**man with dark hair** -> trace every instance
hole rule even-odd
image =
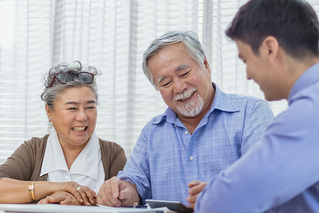
[[[247,78],[256,81],[264,93],[267,100],[274,100],[287,99],[290,107],[275,119],[274,123],[270,125],[260,143],[226,170],[211,179],[197,199],[195,211],[200,212],[262,212],[266,211],[273,212],[308,212],[319,212],[319,95],[319,58],[318,49],[319,27],[317,15],[309,4],[302,0],[251,0],[241,7],[225,34],[236,42],[240,58],[246,64]]]

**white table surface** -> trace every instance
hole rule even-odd
[[[27,213],[33,212],[38,213],[135,213],[139,212],[144,213],[155,213],[157,212],[151,209],[131,208],[125,208],[119,207],[119,208],[103,206],[98,207],[96,206],[73,206],[69,205],[47,204],[39,205],[35,204],[0,204],[0,213],[8,212]]]

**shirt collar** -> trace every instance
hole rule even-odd
[[[293,102],[294,98],[295,95],[300,91],[308,87],[313,84],[319,80],[319,74],[318,76],[319,68],[319,62],[311,67],[300,76],[295,83],[292,88],[289,94],[288,101],[289,105]]]
[[[235,112],[239,111],[239,110],[232,101],[230,97],[219,88],[216,84],[212,82],[212,86],[213,86],[215,90],[215,94],[213,102],[210,109],[205,115],[203,119],[208,117],[214,110],[218,110],[226,112]],[[176,123],[178,118],[176,114],[172,109],[168,107],[164,113],[154,118],[153,122],[151,123],[155,124],[159,124],[162,120],[166,119],[168,122],[172,123]]]
[[[95,132],[94,132],[91,137],[87,144],[75,160],[72,165],[70,169],[70,174],[79,174],[88,176],[94,179],[94,180],[98,180],[99,173],[98,166],[99,161],[101,158],[99,140]],[[63,152],[56,133],[55,131],[49,135],[42,165],[41,172],[40,176],[54,171],[61,170],[68,171]]]

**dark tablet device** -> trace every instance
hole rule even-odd
[[[151,208],[155,208],[166,207],[171,210],[174,211],[181,213],[193,213],[193,208],[187,207],[181,203],[176,201],[170,201],[158,200],[146,199],[145,201]]]

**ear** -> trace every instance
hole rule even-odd
[[[208,70],[209,74],[211,74],[211,72],[209,64],[206,57],[204,57],[204,62],[203,62],[206,69]]]
[[[45,109],[47,113],[48,118],[51,119],[51,114],[52,110],[50,109],[49,108],[47,104],[45,104]]]
[[[273,64],[278,57],[279,49],[279,44],[278,40],[275,37],[271,36],[267,36],[263,41],[260,48],[260,53],[267,58],[268,63]]]

